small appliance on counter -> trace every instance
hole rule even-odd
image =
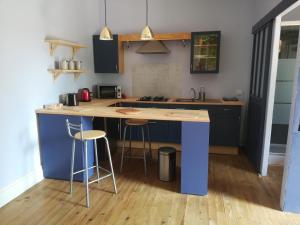
[[[84,102],[90,102],[91,100],[92,94],[88,88],[82,88],[84,89],[79,89],[78,91],[78,95],[79,101]]]
[[[63,105],[70,106],[77,106],[79,105],[78,100],[78,94],[76,93],[66,93],[59,95],[59,103]]]
[[[69,106],[78,106],[78,104],[77,93],[68,93],[66,99],[66,105]]]
[[[67,102],[68,94],[66,93],[59,95],[59,103],[64,104],[62,105],[67,105]]]
[[[121,86],[113,85],[97,85],[97,98],[104,99],[121,99],[122,97]]]

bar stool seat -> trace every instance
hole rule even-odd
[[[96,139],[103,138],[106,136],[106,132],[99,130],[86,130],[88,131],[83,131],[82,134],[83,134],[83,138],[82,139],[85,140],[92,140]],[[75,139],[80,140],[81,140],[81,136],[81,132],[77,132],[74,136]]]
[[[148,124],[148,120],[140,119],[129,119],[125,121],[125,124],[129,126],[142,126]]]

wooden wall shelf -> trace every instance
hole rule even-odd
[[[49,47],[50,55],[53,56],[55,49],[59,46],[66,46],[72,48],[72,56],[74,59],[75,54],[77,53],[79,49],[83,48],[87,48],[87,46],[85,45],[80,44],[73,42],[65,40],[57,39],[46,39],[45,42],[49,43]]]
[[[154,36],[154,40],[161,41],[180,41],[191,40],[191,33],[184,32],[181,32],[177,33],[165,33],[155,34]],[[145,40],[141,40],[140,38],[140,34],[128,34],[126,35],[119,35],[120,41],[123,42],[145,42]]]
[[[53,69],[49,69],[47,70],[53,74],[53,76],[54,80],[60,76],[62,74],[68,73],[72,73],[74,74],[74,78],[76,79],[80,78],[79,77],[82,73],[86,73],[88,71],[82,70],[69,70]]]

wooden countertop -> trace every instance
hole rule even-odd
[[[171,98],[167,101],[163,102],[157,101],[138,101],[139,98],[135,97],[129,97],[131,98],[122,99],[104,100],[96,99],[93,101],[100,101],[104,103],[109,103],[113,102],[112,104],[118,103],[121,102],[140,103],[155,104],[165,104],[184,105],[218,105],[237,106],[242,106],[245,104],[241,101],[225,101],[221,99],[207,99],[207,100],[203,102],[199,101],[193,101],[195,102],[190,101],[184,102],[185,101],[180,102],[176,102],[176,98]]]
[[[219,105],[238,106],[243,106],[244,104],[243,102],[239,101],[225,101],[221,99],[207,99],[207,100],[203,102],[199,101],[193,101],[195,102],[189,101],[185,101],[187,102],[181,101],[183,102],[178,102],[177,103],[176,98],[171,98],[167,101],[163,102],[151,101],[138,101],[139,98],[131,97],[132,98],[123,99],[119,99],[118,103],[119,102],[129,102],[138,103],[157,104],[164,104],[183,105]]]
[[[128,114],[124,114],[116,111],[125,107],[110,107],[92,104],[92,105],[79,106],[75,107],[71,107],[65,106],[61,109],[42,109],[36,110],[36,114],[50,114],[59,115],[82,116],[100,117],[115,118],[125,118],[144,119],[155,120],[178,121],[201,122],[210,122],[209,119],[208,112],[205,110],[181,110],[167,109],[145,108],[138,108],[139,113]]]
[[[84,103],[85,102],[80,102],[80,105],[75,107],[65,106],[61,109],[40,109],[36,110],[36,114],[52,114],[63,115],[86,116],[104,117],[111,118],[132,118],[139,119],[160,120],[179,121],[202,122],[209,122],[209,118],[207,110],[192,110],[170,109],[144,108],[137,108],[140,112],[129,114],[124,114],[116,111],[119,109],[124,109],[124,107],[108,107],[121,102],[125,102],[157,104],[170,104],[209,105],[233,105],[240,106],[244,104],[239,101],[234,101],[230,102],[221,100],[208,100],[204,102],[176,102],[175,99],[170,99],[165,102],[159,102],[151,101],[147,102],[137,101],[138,98],[129,98],[127,99],[94,99],[93,101]]]

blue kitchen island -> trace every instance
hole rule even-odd
[[[67,134],[65,122],[67,118],[71,121],[77,123],[83,123],[84,129],[93,129],[93,123],[92,119],[95,117],[108,118],[119,118],[126,119],[130,118],[141,119],[169,121],[177,121],[181,122],[181,184],[180,192],[185,194],[204,195],[208,194],[208,161],[209,139],[209,126],[210,122],[207,110],[191,110],[169,109],[141,108],[137,108],[138,113],[130,114],[124,114],[117,111],[123,107],[107,107],[123,100],[95,100],[90,103],[86,103],[76,107],[64,107],[61,109],[40,109],[36,111],[37,117],[42,167],[45,178],[69,180],[71,155],[71,140]],[[80,169],[84,167],[82,151],[77,151],[75,169]],[[93,146],[91,142],[88,147],[90,167],[94,162]],[[75,179],[81,181],[86,178],[82,175],[78,175]],[[81,147],[80,142],[77,142],[77,149]],[[92,176],[92,170],[89,174]]]

